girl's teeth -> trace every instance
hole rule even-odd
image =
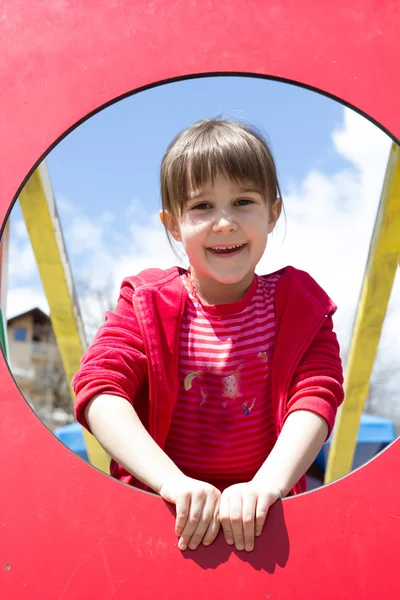
[[[241,245],[234,245],[236,246],[219,247],[215,247],[212,249],[217,250],[229,250],[236,249],[241,247]]]
[[[245,245],[243,244],[239,245],[235,245],[222,247],[211,247],[210,250],[215,253],[222,254],[227,254],[235,252],[235,251],[240,249]]]

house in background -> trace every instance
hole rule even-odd
[[[15,316],[7,321],[8,355],[9,366],[15,380],[26,399],[38,415],[50,429],[73,421],[73,407],[69,387],[66,379],[51,323],[49,316],[38,308],[34,308],[24,313]]]

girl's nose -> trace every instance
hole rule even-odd
[[[230,215],[224,214],[216,218],[212,229],[216,232],[232,232],[237,230],[237,224],[233,218]]]

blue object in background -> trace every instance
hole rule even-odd
[[[362,414],[357,439],[357,445],[352,467],[352,471],[370,460],[381,451],[397,437],[395,425],[392,420],[367,414]],[[325,470],[332,439],[333,432],[323,447],[315,460],[315,464],[322,469]]]
[[[79,423],[74,423],[55,429],[53,432],[60,441],[62,442],[76,454],[81,458],[89,462],[85,443],[82,428]]]

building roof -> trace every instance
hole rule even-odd
[[[28,316],[32,316],[34,323],[43,323],[50,322],[50,317],[44,312],[40,309],[36,307],[24,312],[14,316],[6,321],[8,326],[19,319]]]

